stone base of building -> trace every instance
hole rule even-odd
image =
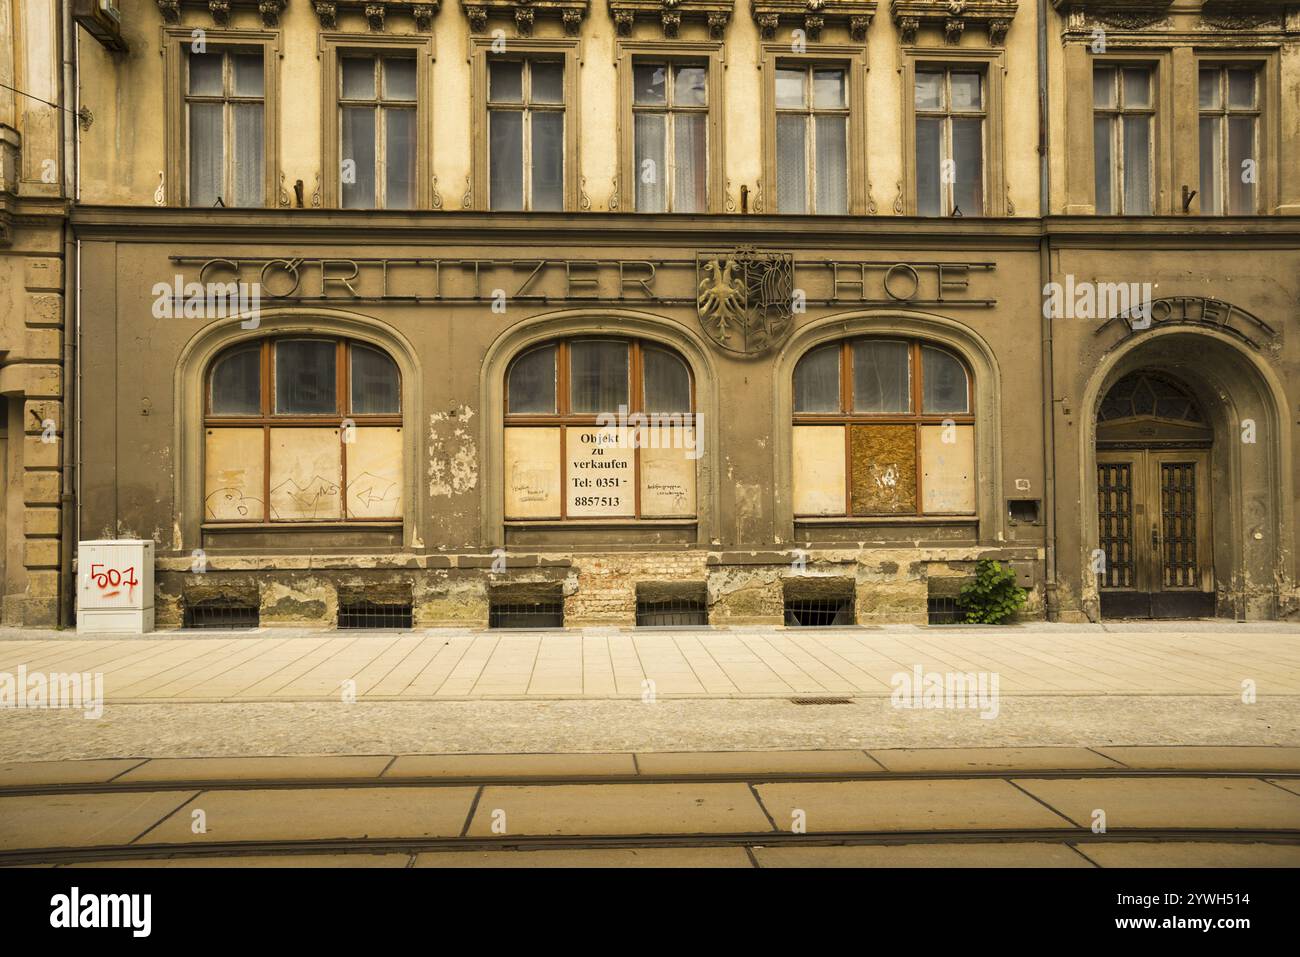
[[[258,625],[333,628],[356,607],[396,608],[409,615],[411,627],[484,627],[504,621],[493,609],[551,608],[564,627],[636,626],[649,609],[690,609],[696,625],[781,625],[796,609],[838,624],[924,624],[931,620],[931,599],[955,597],[981,557],[1007,562],[1030,593],[1022,618],[1043,618],[1042,554],[1035,548],[966,548],[918,550],[704,551],[549,554],[338,556],[207,556],[201,567],[188,558],[163,558],[158,561],[155,601],[158,628],[195,624],[196,609],[233,609]]]

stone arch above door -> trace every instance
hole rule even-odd
[[[1098,579],[1090,564],[1099,544],[1097,483],[1098,419],[1104,399],[1118,382],[1136,373],[1151,372],[1181,384],[1197,402],[1212,439],[1209,473],[1213,486],[1213,536],[1216,615],[1249,619],[1275,619],[1295,602],[1294,537],[1294,462],[1284,395],[1277,373],[1262,355],[1227,335],[1210,329],[1158,328],[1141,337],[1125,340],[1106,356],[1088,380],[1080,402],[1085,421],[1079,451],[1082,595],[1089,617],[1100,615]]]

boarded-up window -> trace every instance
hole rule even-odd
[[[677,353],[636,340],[584,338],[547,343],[516,357],[506,375],[506,401],[504,481],[505,517],[510,520],[690,519],[696,516],[696,468],[700,454],[690,369]]]
[[[921,515],[969,515],[975,513],[974,428],[969,376],[961,360],[947,350],[914,341],[862,337],[817,347],[801,359],[794,372],[793,485],[794,514],[803,517],[855,517]]]
[[[391,358],[376,348],[337,339],[284,337],[237,345],[213,361],[205,394],[204,521],[214,523],[400,521],[403,513],[404,462],[399,370]]]

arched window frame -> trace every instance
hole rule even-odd
[[[682,365],[688,378],[689,410],[665,415],[679,416],[682,427],[700,429],[696,390],[696,377],[690,362],[678,350],[667,344],[648,339],[599,333],[579,333],[535,342],[515,354],[505,366],[502,381],[502,402],[504,427],[560,427],[560,515],[549,521],[578,522],[602,522],[610,519],[603,516],[569,516],[568,511],[568,476],[566,442],[568,428],[585,426],[596,427],[608,421],[606,416],[618,414],[618,408],[595,413],[573,412],[571,408],[571,345],[576,342],[619,342],[628,345],[628,418],[634,424],[647,414],[645,407],[645,351],[652,350],[667,353]],[[547,348],[556,348],[555,413],[515,413],[510,410],[510,378],[517,364],[532,354]],[[620,516],[615,520],[633,522],[655,522],[659,517],[644,515],[641,498],[642,448],[633,448],[633,470],[632,483],[635,496],[634,510],[632,516]],[[697,483],[690,516],[679,516],[695,520],[699,514],[699,488]],[[521,521],[505,514],[506,521]],[[695,441],[701,441],[697,431]]]
[[[844,443],[845,467],[845,492],[844,511],[837,516],[848,519],[912,516],[930,518],[949,515],[965,518],[977,514],[978,507],[962,512],[924,511],[921,425],[971,426],[974,442],[978,442],[976,419],[975,383],[971,368],[962,355],[947,345],[925,339],[887,334],[859,335],[814,344],[804,351],[793,364],[788,385],[793,398],[795,377],[801,363],[818,350],[830,345],[838,346],[839,408],[833,412],[796,412],[791,398],[792,427],[840,425],[847,431],[853,425],[912,425],[914,435],[915,503],[913,512],[871,512],[855,513],[853,508],[852,445],[847,434]],[[854,412],[853,407],[853,349],[855,344],[863,341],[907,343],[909,359],[909,412]],[[957,362],[965,375],[966,391],[966,412],[927,412],[924,407],[924,365],[921,352],[925,348],[938,350]],[[795,520],[811,517],[837,517],[830,515],[806,515],[794,513]]]
[[[203,524],[273,526],[289,524],[368,524],[403,525],[402,514],[382,518],[350,516],[347,502],[348,478],[348,457],[340,436],[340,516],[320,519],[275,519],[271,517],[271,429],[300,428],[333,428],[341,431],[346,428],[385,427],[401,428],[403,424],[403,382],[401,365],[388,350],[374,343],[349,337],[304,331],[237,342],[219,349],[207,364],[201,379],[204,435],[215,429],[262,429],[262,516],[254,519],[213,519],[204,514]],[[279,413],[275,411],[275,354],[279,344],[294,341],[332,342],[334,346],[334,410],[322,413]],[[212,410],[213,375],[224,360],[255,345],[259,352],[259,412],[215,414]],[[352,371],[351,350],[355,347],[369,350],[384,356],[393,366],[396,382],[397,413],[359,413],[352,410]],[[203,453],[206,467],[206,449]]]

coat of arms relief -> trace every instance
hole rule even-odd
[[[783,340],[793,327],[793,254],[758,250],[743,247],[728,251],[697,252],[697,305],[701,325],[716,345],[727,351],[750,356],[762,354]]]

